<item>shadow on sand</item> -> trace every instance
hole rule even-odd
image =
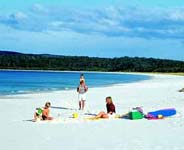
[[[51,108],[56,109],[71,110],[76,110],[74,111],[78,110],[73,108],[61,107],[51,106]]]
[[[28,122],[36,122],[32,119],[27,119],[29,120],[23,120],[21,121]]]

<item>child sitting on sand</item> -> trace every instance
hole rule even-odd
[[[115,118],[115,113],[116,113],[115,109],[115,105],[114,105],[111,97],[109,96],[110,97],[106,97],[106,103],[107,113],[103,112],[103,111],[98,114],[94,117],[94,119],[103,118]]]
[[[45,105],[45,107],[41,108],[37,108],[35,113],[34,116],[34,120],[32,121],[45,120],[52,120],[53,118],[49,116],[50,114],[50,109],[51,103],[50,102],[46,102]]]

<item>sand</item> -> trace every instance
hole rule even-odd
[[[77,110],[78,108],[77,94],[76,90],[69,90],[44,93],[38,93],[9,96],[1,96],[0,98],[1,106],[0,104],[1,116],[0,132],[1,150],[43,150],[97,150],[161,150],[165,149],[170,150],[184,150],[184,146],[183,144],[184,138],[183,134],[184,128],[184,93],[177,91],[184,87],[184,77],[167,75],[157,75],[153,74],[152,79],[134,83],[113,85],[108,87],[90,88],[87,95],[87,101],[86,110],[83,112]],[[144,119],[138,120],[116,119],[112,119],[93,121],[84,119],[84,113],[89,112],[93,114],[97,113],[100,111],[106,111],[105,104],[105,97],[111,95],[116,106],[116,110],[118,114],[123,114],[128,112],[133,107],[142,106],[145,112],[166,108],[175,108],[177,111],[177,115],[160,120],[150,120]],[[31,122],[35,108],[43,106],[46,101],[50,101],[52,103],[51,114],[56,120],[49,122]],[[70,118],[74,112],[79,112],[79,119],[74,119]]]

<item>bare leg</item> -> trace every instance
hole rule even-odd
[[[85,104],[85,100],[82,100],[81,103],[82,110],[84,110]]]
[[[104,112],[100,112],[99,115],[98,113],[96,117],[95,115],[95,119],[102,118],[109,118],[108,114],[107,114]]]
[[[37,117],[36,113],[34,113],[34,117],[33,121],[36,121],[38,117]]]
[[[40,116],[37,115],[35,111],[34,116],[33,122],[34,121],[35,123],[38,119],[41,120]]]
[[[79,110],[81,110],[81,101],[79,101]]]
[[[51,117],[48,117],[47,120],[53,120],[55,118]]]

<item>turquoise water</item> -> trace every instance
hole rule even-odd
[[[75,89],[78,85],[81,72],[55,72],[23,71],[0,71],[0,95],[5,95],[20,94],[36,92],[52,91],[63,90]],[[94,87],[108,86],[114,84],[125,83],[138,82],[136,81],[146,80],[150,79],[150,76],[142,75],[123,74],[103,73],[96,73],[93,72],[89,73],[84,73],[84,74],[86,80],[86,84],[87,84],[89,88]]]

